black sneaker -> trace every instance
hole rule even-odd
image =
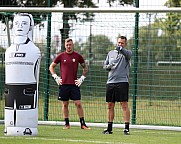
[[[124,131],[124,135],[130,135],[130,134],[129,130],[125,129],[124,129],[123,133]]]
[[[110,131],[109,131],[106,129],[101,133],[106,134],[112,134],[114,132]]]

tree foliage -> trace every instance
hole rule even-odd
[[[62,5],[66,8],[72,8],[76,7],[85,8],[95,8],[97,7],[93,1],[93,0],[51,0],[1,0],[0,2],[0,6],[3,7],[54,7],[57,5]],[[83,12],[81,17],[79,13],[69,12],[63,12],[63,16],[62,17],[63,21],[63,25],[62,29],[60,29],[61,36],[62,40],[61,38],[62,47],[64,47],[64,40],[69,37],[70,28],[69,24],[69,20],[74,20],[83,22],[86,21],[93,21],[94,19],[94,14],[85,12],[84,14]],[[34,13],[30,13],[33,15],[35,22],[35,24],[38,24],[46,20],[47,16],[47,14],[46,13],[36,12]],[[0,15],[0,19],[4,24],[5,22],[5,18],[7,18],[12,21],[13,18],[12,13],[1,13]],[[128,4],[130,5],[134,3],[134,0],[119,0],[119,4],[122,5]],[[117,1],[118,0],[107,0],[111,7],[111,4]],[[50,2],[50,6],[49,4]]]
[[[127,5],[134,5],[134,0],[118,0],[120,6],[121,4],[122,6]],[[107,1],[109,4],[109,6],[112,6],[113,3],[117,1],[117,0],[107,0]]]
[[[181,33],[181,13],[171,12],[166,14],[166,18],[163,18],[159,20],[164,24],[161,26],[165,26],[161,28],[165,29],[164,30],[165,36],[166,34],[170,42],[168,43],[170,43],[167,48],[166,50],[170,51],[170,48],[173,52],[174,50],[174,53],[172,52],[169,53],[169,57],[171,57],[173,61],[174,57],[175,59],[175,54],[179,56],[180,59],[180,55],[179,54],[181,50],[181,39],[180,41]],[[181,7],[181,1],[179,0],[168,0],[165,4],[165,6],[170,7]]]
[[[166,17],[158,18],[155,19],[154,22],[149,25],[140,27],[139,30],[139,51],[138,49],[139,62],[147,64],[148,58],[148,54],[150,57],[150,61],[153,63],[157,61],[180,61],[181,55],[180,50],[181,52],[181,39],[180,41],[181,33],[181,14],[179,13],[173,12],[175,13],[166,13]],[[180,7],[181,5],[181,1],[179,0],[168,0],[165,4],[165,6],[170,7]],[[133,46],[134,44],[134,38],[131,38],[128,42],[129,46]]]
[[[91,1],[93,0],[81,0],[83,1],[75,0],[60,0],[62,1],[56,0],[49,0],[51,2],[49,6],[48,0],[14,0],[1,0],[0,2],[0,6],[3,7],[38,7],[54,7],[58,5],[62,5],[66,8],[81,7],[81,8],[86,7],[96,7],[96,5]],[[47,13],[36,12],[34,13],[30,13],[33,15],[35,22],[35,24],[38,24],[47,19]],[[77,16],[79,15],[75,13],[67,13],[65,14],[67,15],[62,17],[66,19],[66,20],[73,19],[77,20],[81,18]],[[2,13],[4,14],[0,14],[0,19],[4,24],[5,20],[5,16],[9,16],[7,17],[11,20],[13,19],[12,14],[13,13],[9,13],[9,15],[6,13]],[[85,15],[87,19],[92,19],[90,18],[95,15],[92,14],[89,14],[83,13],[84,17]]]
[[[95,8],[97,7],[93,1],[93,0],[56,0],[0,0],[0,7],[54,7],[57,5],[62,5],[66,8],[72,8],[76,7],[83,8]],[[32,13],[33,17],[35,18],[35,22],[36,24],[41,22],[42,21],[46,19],[47,15],[44,13],[39,12],[41,13],[34,12],[36,13]],[[124,4],[130,5],[134,4],[134,0],[119,0],[119,4],[122,5],[126,5]],[[67,13],[69,19],[76,19],[76,20],[80,19],[83,20],[75,13]],[[91,16],[95,16],[93,14],[83,13],[83,14],[85,17],[83,17],[84,20],[93,20],[93,17]],[[1,13],[0,16],[0,20],[3,22],[5,22],[4,15],[6,14]],[[115,2],[118,0],[107,0],[110,6]],[[11,21],[12,19],[12,13],[9,14],[11,15],[5,15],[8,16]],[[84,18],[86,17],[86,19]],[[98,1],[99,3],[99,0]]]
[[[181,13],[177,13],[173,12],[172,13],[168,13],[166,14],[167,18],[168,19],[165,19],[166,28],[168,29],[171,35],[174,35],[176,31],[177,32],[181,27],[181,20],[180,22],[181,18]],[[168,0],[165,4],[165,6],[170,7],[181,7],[181,1],[179,0]]]
[[[75,42],[74,46],[75,50],[76,50],[82,53],[87,59],[94,60],[105,60],[106,54],[110,49],[111,47],[111,50],[114,46],[110,39],[105,35],[100,34],[98,35],[92,35],[87,38],[85,42],[81,43],[82,42]]]

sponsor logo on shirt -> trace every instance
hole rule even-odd
[[[10,54],[9,57],[11,58],[16,57],[20,57],[24,58],[26,55],[26,53],[14,53],[14,52]]]

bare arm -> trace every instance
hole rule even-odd
[[[86,63],[82,63],[81,65],[83,68],[83,70],[82,75],[85,76],[88,71],[88,67]]]
[[[55,68],[57,64],[53,62],[52,62],[49,67],[49,70],[52,75],[52,76],[58,85],[62,85],[62,79],[58,76],[57,75],[55,71]]]
[[[80,65],[84,68],[83,69],[82,75],[79,79],[75,80],[75,85],[79,87],[80,87],[80,86],[83,82],[86,77],[85,76],[88,71],[88,68],[87,64],[83,63]]]
[[[49,67],[49,72],[50,70],[51,75],[56,74],[55,69],[55,68],[57,64],[53,62],[52,62]]]

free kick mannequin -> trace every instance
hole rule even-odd
[[[37,135],[38,133],[37,127],[38,123],[38,92],[39,72],[40,62],[41,56],[39,48],[35,46],[33,42],[32,43],[33,35],[32,37],[34,23],[33,18],[31,14],[24,13],[20,13],[15,16],[13,21],[14,41],[12,45],[6,50],[5,55],[5,129],[4,131],[5,135],[15,136],[32,135]]]

